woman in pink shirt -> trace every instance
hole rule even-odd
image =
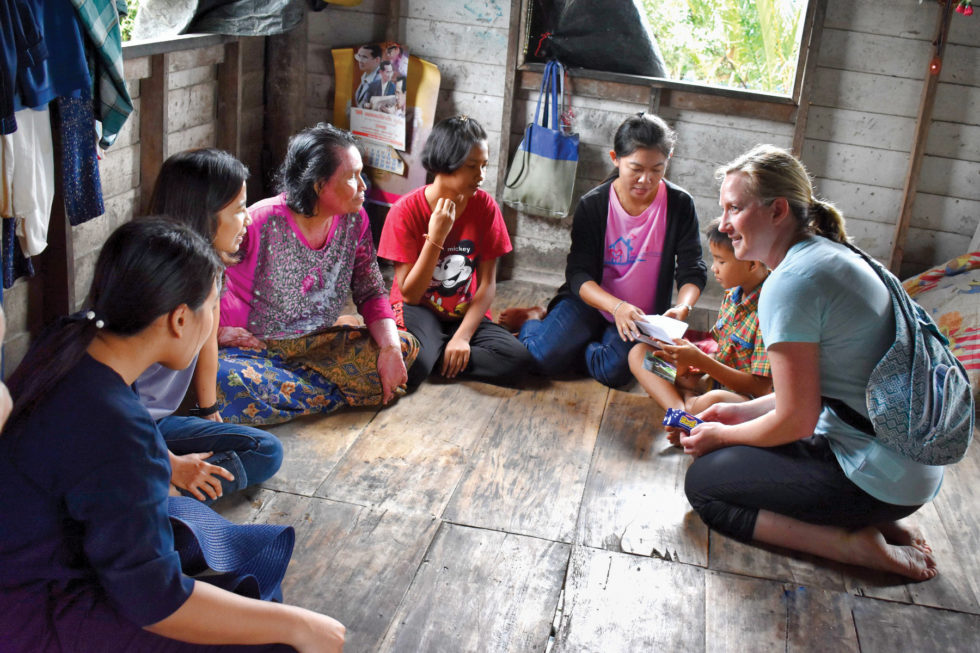
[[[510,309],[501,312],[500,323],[514,331],[520,330],[519,339],[533,355],[542,374],[551,375],[574,370],[585,370],[594,378],[613,388],[632,380],[627,357],[634,344],[635,320],[653,312],[685,320],[707,281],[706,264],[702,261],[698,220],[692,198],[687,192],[663,178],[676,139],[675,134],[661,118],[643,112],[625,120],[617,130],[610,157],[616,169],[610,179],[581,197],[574,215],[571,235],[572,243],[566,266],[566,281],[546,310],[542,307]],[[678,290],[677,303],[671,304],[675,280]]]
[[[413,335],[398,330],[377,263],[368,217],[362,208],[365,186],[361,177],[362,159],[351,133],[322,123],[292,137],[279,176],[280,195],[256,203],[248,209],[251,220],[239,250],[240,261],[226,270],[227,288],[220,305],[218,396],[226,420],[268,424],[286,421],[300,415],[331,412],[344,405],[361,406],[386,404],[402,391],[419,346]],[[353,300],[367,327],[342,326],[336,323],[349,299]]]

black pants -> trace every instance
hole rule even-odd
[[[718,449],[695,460],[686,474],[685,491],[690,503],[708,526],[740,541],[751,541],[759,510],[766,510],[813,524],[855,528],[895,521],[914,513],[920,506],[901,506],[882,502],[863,491],[845,476],[825,437],[813,436],[796,442],[772,448],[737,446]]]
[[[470,340],[470,357],[467,365],[458,377],[482,381],[499,385],[514,385],[527,373],[535,368],[535,361],[523,344],[508,331],[484,317]],[[415,362],[408,371],[408,387],[413,390],[440,364],[445,347],[462,322],[448,322],[438,319],[434,313],[427,308],[403,304],[405,328],[419,340],[420,350]]]

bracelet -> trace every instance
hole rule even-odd
[[[443,250],[443,246],[438,244],[430,238],[430,237],[428,233],[424,234],[424,239],[426,240],[434,246],[438,248],[440,251]]]
[[[676,308],[686,308],[689,313],[693,310],[693,306],[689,304],[685,303],[680,303],[675,305]]]
[[[201,417],[205,417],[219,412],[220,408],[218,402],[216,402],[210,406],[204,407],[196,406],[188,410],[188,413],[192,416]]]
[[[612,316],[615,318],[619,308],[625,303],[625,300],[620,300],[618,304],[617,304],[612,312]]]

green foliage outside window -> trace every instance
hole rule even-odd
[[[127,15],[120,17],[120,28],[123,42],[129,41],[131,37],[131,33],[139,4],[139,0],[128,0],[127,5],[128,12]]]
[[[793,92],[804,16],[807,0],[641,0],[664,58],[669,78],[690,82],[789,95]]]

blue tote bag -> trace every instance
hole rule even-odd
[[[552,217],[563,217],[568,215],[571,205],[578,160],[579,135],[563,133],[560,122],[561,106],[563,95],[564,67],[557,61],[549,61],[546,66],[533,122],[529,124],[510,166],[502,198],[505,204],[524,213]]]

